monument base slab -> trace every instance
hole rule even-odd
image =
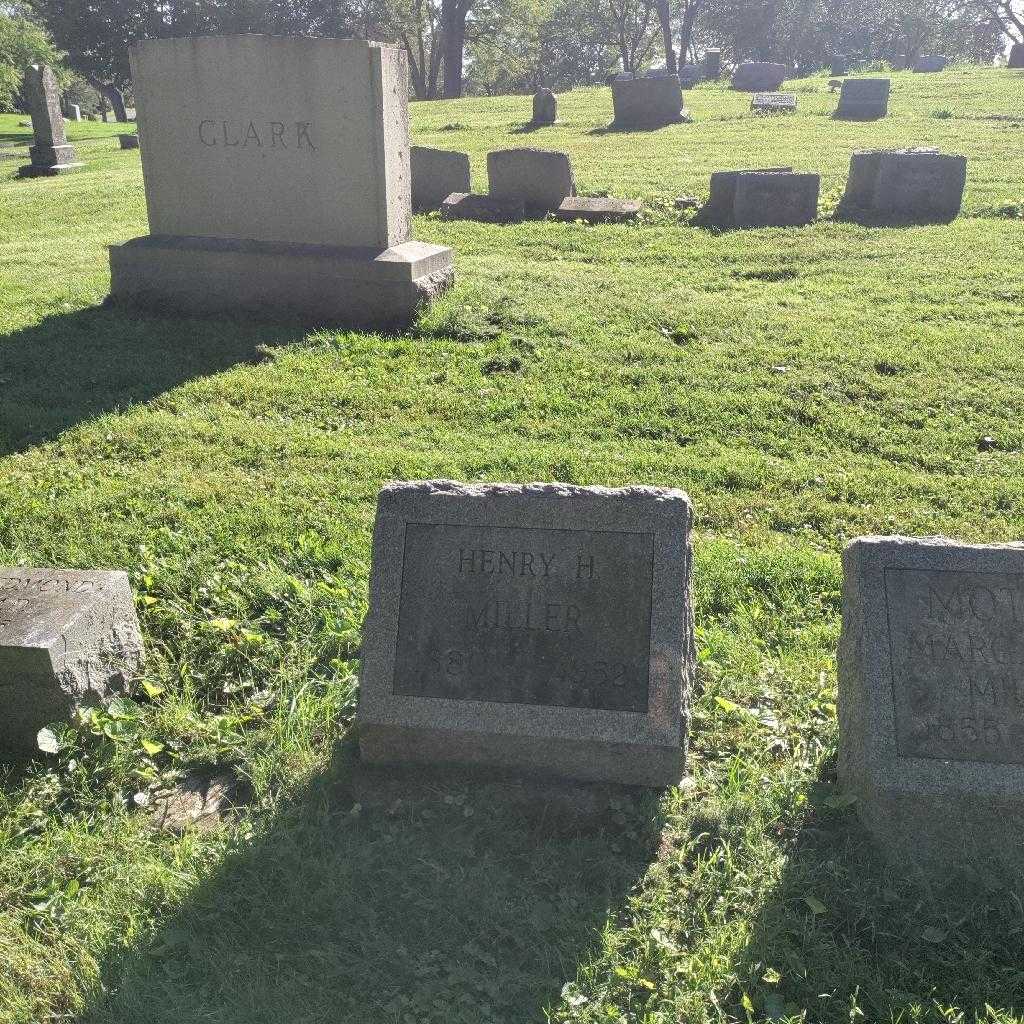
[[[200,315],[235,313],[261,320],[299,320],[315,324],[398,325],[409,323],[420,309],[451,285],[455,273],[451,248],[417,241],[404,242],[381,252],[372,249],[179,236],[144,236],[110,248],[111,301],[162,311]]]

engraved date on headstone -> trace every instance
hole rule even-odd
[[[967,571],[886,569],[885,578],[898,752],[903,756],[1024,765],[1024,575]]]
[[[394,680],[394,694],[464,700],[647,712],[648,699],[653,563],[653,534],[410,523],[406,527]]]

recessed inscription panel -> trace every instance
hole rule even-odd
[[[638,712],[647,712],[654,540],[653,534],[573,530],[525,529],[409,523],[406,528],[393,692],[399,695]]]
[[[1024,765],[1024,574],[887,569],[885,575],[898,752],[901,756]]]

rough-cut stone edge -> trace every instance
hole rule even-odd
[[[897,755],[894,700],[888,640],[889,632],[883,572],[888,568],[1007,572],[1006,556],[1019,556],[1019,571],[1024,572],[1024,543],[970,544],[943,537],[866,536],[853,541],[843,550],[843,615],[838,654],[839,780],[845,791],[856,798],[857,814],[887,855],[911,869],[930,872],[987,863],[1024,867],[1024,766],[903,757]]]
[[[380,491],[374,534],[369,609],[364,625],[358,722],[363,758],[378,763],[406,759],[488,764],[573,777],[652,786],[676,784],[682,774],[685,751],[688,695],[696,674],[691,592],[691,502],[681,490],[641,486],[610,488],[557,483],[495,484],[429,480],[391,483]],[[547,706],[435,700],[391,693],[399,605],[403,525],[429,515],[437,522],[564,530],[567,515],[581,531],[636,525],[636,515],[647,515],[644,527],[654,534],[656,550],[652,608],[649,708],[645,714]]]

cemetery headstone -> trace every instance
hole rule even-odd
[[[76,104],[69,104],[68,111],[69,109],[68,119],[77,122],[82,120],[81,107]]]
[[[58,86],[52,69],[44,65],[32,65],[24,73],[22,93],[29,109],[35,144],[29,148],[30,163],[19,168],[19,175],[23,177],[53,176],[74,171],[84,165],[76,159],[75,149],[67,142],[60,105]]]
[[[411,146],[412,207],[416,210],[437,210],[451,193],[467,193],[470,188],[470,161],[468,155],[460,152],[443,150],[420,146]]]
[[[850,70],[848,58],[841,55],[834,55],[830,62],[830,75],[837,77],[843,77],[849,74]]]
[[[641,206],[640,202],[635,200],[625,200],[612,197],[567,197],[554,212],[556,220],[569,221],[581,220],[591,223],[607,223],[634,221],[638,218]]]
[[[526,210],[523,198],[501,198],[486,194],[472,193],[451,193],[441,204],[440,211],[443,219],[460,220],[470,220],[488,223],[515,223],[525,219]]]
[[[643,76],[645,78],[661,79],[671,77],[672,73],[665,67],[647,69]]]
[[[557,96],[549,89],[541,88],[534,94],[533,103],[532,125],[537,126],[556,124],[557,119]]]
[[[139,149],[140,147],[138,134],[133,133],[123,133],[118,135],[120,148],[123,150],[134,149]]]
[[[143,662],[143,645],[127,574],[115,571],[0,568],[0,752],[22,754],[35,750],[38,731],[49,723],[67,717],[74,707],[97,702],[117,692]]]
[[[752,98],[751,109],[757,114],[794,113],[797,108],[797,96],[793,93],[777,93],[755,93]]]
[[[511,199],[523,202],[528,212],[544,212],[556,210],[565,198],[576,194],[575,183],[569,157],[563,152],[529,147],[522,147],[493,151],[487,154],[487,167],[490,195],[498,200]]]
[[[616,130],[650,129],[688,120],[688,114],[683,105],[682,90],[677,76],[663,78],[649,78],[617,81],[612,84],[614,116],[612,126]]]
[[[852,156],[843,205],[844,214],[856,216],[859,210],[874,220],[893,223],[904,221],[950,221],[959,214],[966,183],[967,162],[964,156],[942,154],[932,147],[898,150],[872,150],[856,151]]]
[[[678,76],[681,88],[687,90],[701,83],[705,77],[705,70],[701,65],[693,64],[683,64],[678,71]]]
[[[577,778],[655,787],[678,783],[682,774],[689,688],[695,667],[690,585],[690,501],[681,491],[641,487],[611,489],[554,484],[459,484],[447,480],[390,484],[380,493],[374,535],[369,610],[364,626],[358,719],[363,761],[481,764]]]
[[[266,319],[296,318],[317,323],[403,324],[453,280],[452,250],[411,239],[411,185],[406,56],[401,49],[353,39],[277,37],[253,35],[143,39],[130,47],[134,94],[146,142],[141,152],[151,234],[111,248],[112,299],[199,314],[234,312]]]
[[[712,48],[705,51],[704,60],[704,75],[706,79],[713,81],[718,79],[721,74],[721,50],[716,48]]]
[[[972,865],[989,858],[1014,864],[1019,869],[1024,858],[1024,683],[1024,546],[1017,544],[971,545],[940,538],[866,537],[852,542],[843,553],[843,622],[839,653],[839,779],[846,794],[856,799],[855,810],[884,850],[901,862],[924,869]]]
[[[790,67],[784,64],[768,62],[744,62],[737,67],[732,77],[732,88],[739,91],[756,92],[777,92],[782,84],[791,73]]]
[[[703,206],[695,222],[703,225],[721,228],[735,228],[735,211],[736,189],[739,176],[744,170],[715,171],[711,176],[708,202]],[[755,169],[758,173],[781,173],[792,172],[792,166]]]
[[[839,119],[860,120],[873,120],[887,116],[891,83],[889,78],[850,78],[843,81],[840,96],[839,104],[834,116]]]
[[[1014,43],[1011,47],[1008,58],[1008,68],[1024,68],[1024,43]]]
[[[919,73],[937,73],[945,70],[948,63],[948,57],[941,55],[924,55],[917,58],[912,71]]]
[[[820,175],[816,173],[770,172],[740,172],[736,179],[733,213],[734,226],[740,229],[766,227],[796,227],[810,224],[816,219],[820,189]]]

